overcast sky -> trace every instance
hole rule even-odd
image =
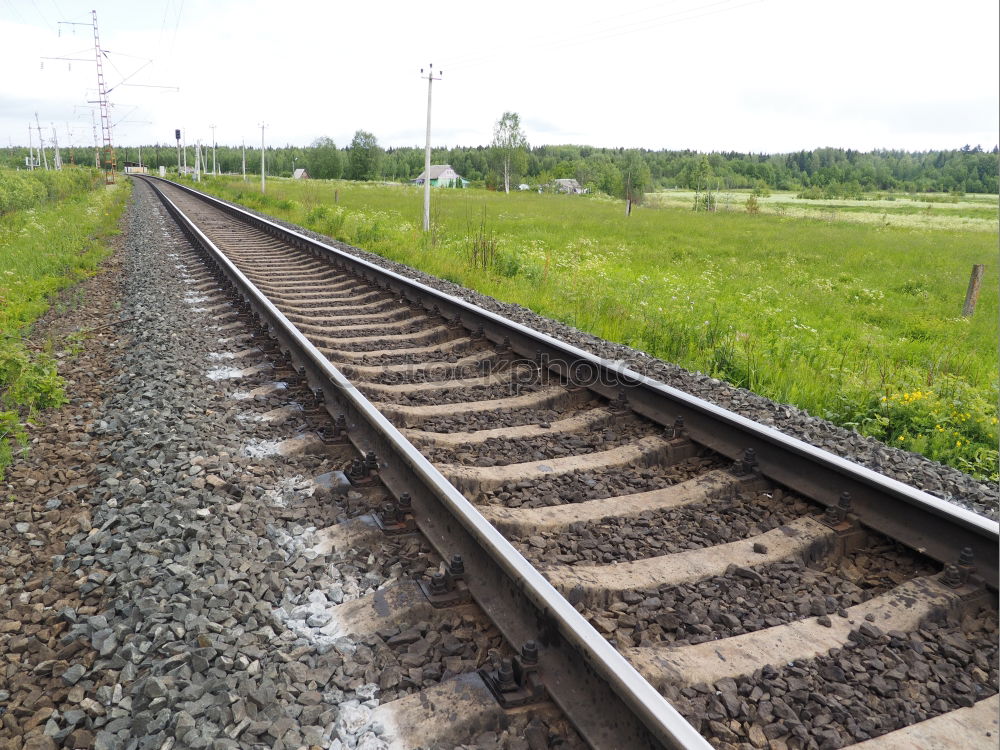
[[[90,9],[97,11],[117,144],[172,143],[174,127],[185,128],[187,142],[211,141],[213,123],[219,144],[259,143],[262,120],[269,145],[305,145],[324,134],[345,146],[358,128],[372,131],[383,146],[424,145],[427,87],[418,70],[432,63],[444,76],[433,88],[433,145],[488,145],[494,123],[504,111],[518,111],[530,143],[777,153],[817,147],[935,149],[979,144],[989,150],[999,141],[998,4],[995,0],[839,0],[680,0],[626,4],[592,0],[347,2],[282,0],[0,0],[0,145],[25,145],[36,110],[47,138],[56,124],[60,143],[94,144],[88,101],[97,98]],[[42,56],[86,58],[81,61],[44,60]],[[56,26],[59,20],[85,22],[87,26]]]

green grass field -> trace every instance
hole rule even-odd
[[[254,184],[230,177],[201,182],[203,189],[510,302],[691,369],[704,372],[906,449],[913,450],[982,478],[997,479],[997,240],[996,197],[969,197],[957,203],[910,201],[800,201],[790,195],[762,197],[760,214],[750,215],[743,206],[748,194],[734,196],[712,213],[690,211],[691,194],[658,194],[626,219],[621,202],[594,196],[503,194],[477,190],[434,190],[432,208],[434,231],[427,237],[420,230],[422,191],[416,187],[349,182],[270,180],[265,198]],[[978,310],[970,320],[960,315],[972,264],[987,264]]]
[[[56,292],[94,273],[100,261],[110,252],[102,238],[114,234],[129,191],[128,182],[105,188],[103,175],[93,170],[66,170],[62,173],[14,173],[0,169],[0,192],[15,185],[7,194],[20,198],[7,204],[10,209],[0,215],[0,479],[12,458],[12,444],[24,440],[23,420],[31,418],[39,409],[61,405],[65,399],[62,381],[49,354],[37,344],[27,346],[24,339],[30,333],[30,324],[47,311]],[[31,201],[25,200],[25,186],[34,187]]]

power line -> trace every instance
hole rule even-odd
[[[42,19],[45,26],[50,26],[50,23],[47,18],[42,12],[37,3],[36,0],[31,0],[32,5],[38,14]]]
[[[22,25],[28,25],[23,15],[21,15],[20,11],[17,6],[13,4],[12,0],[6,0],[6,4],[10,9],[17,17]]]

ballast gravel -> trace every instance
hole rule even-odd
[[[936,573],[925,561],[898,545],[887,545],[888,549],[862,549],[836,561],[819,561],[810,566],[799,560],[746,568],[735,566],[725,575],[683,585],[664,585],[657,588],[624,592],[620,600],[603,609],[587,613],[588,619],[618,647],[648,646],[660,643],[687,645],[739,635],[811,617],[837,616],[848,608],[886,592],[903,582],[917,576]]]
[[[493,400],[525,395],[538,391],[544,384],[508,382],[484,386],[475,386],[443,389],[411,393],[394,393],[391,397],[391,402],[398,405],[411,406],[422,406]],[[376,395],[375,400],[381,397]]]
[[[731,464],[714,456],[691,458],[675,464],[641,468],[627,466],[601,473],[591,472],[577,472],[552,478],[504,483],[498,488],[482,494],[475,499],[482,504],[495,504],[515,508],[519,507],[532,508],[559,505],[644,492],[668,487],[698,476],[710,470],[727,467]]]
[[[413,353],[391,353],[366,355],[351,358],[350,365],[377,367],[422,363],[455,363],[461,358],[481,353],[486,354],[494,351],[474,342],[469,343],[444,350],[432,347],[427,352],[423,352],[418,355]]]
[[[554,422],[568,418],[584,410],[602,406],[600,402],[593,400],[577,406],[570,406],[539,409],[528,408],[471,413],[460,417],[450,416],[434,417],[423,420],[418,428],[423,431],[445,433],[460,431],[475,431],[529,425],[549,426]]]
[[[724,544],[762,534],[803,516],[816,513],[816,507],[793,495],[760,492],[660,511],[647,511],[634,518],[609,518],[597,522],[572,524],[566,533],[544,531],[515,542],[515,546],[543,569],[551,564],[582,564],[626,562]]]
[[[866,621],[855,628],[847,645],[816,659],[766,666],[749,676],[681,689],[667,688],[664,695],[717,749],[734,750],[745,746],[834,749],[869,739],[961,707],[968,707],[998,692],[996,612],[964,617],[964,623],[953,616],[942,622],[929,622],[915,632],[882,631]]]
[[[444,447],[425,448],[423,452],[428,459],[437,463],[453,463],[480,467],[497,466],[605,451],[633,443],[641,438],[663,434],[662,427],[632,415],[622,417],[614,423],[591,431],[518,439],[491,438],[481,443],[466,445],[456,449]]]
[[[560,322],[545,318],[517,304],[504,302],[290,223],[242,206],[237,207],[258,215],[383,268],[475,305],[608,360],[620,363],[632,370],[795,437],[873,470],[995,520],[1000,519],[1000,483],[980,480],[911,452],[901,450],[833,424],[790,405],[778,403],[699,372],[692,372],[633,348],[609,342]]]

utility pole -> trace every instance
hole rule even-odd
[[[32,171],[35,169],[35,161],[32,128],[29,122],[28,128],[29,136],[29,163],[28,161],[29,170]]]
[[[428,80],[427,114],[425,156],[424,187],[423,231],[427,232],[430,228],[430,178],[431,156],[431,101],[433,80],[440,80],[441,72],[435,77],[432,64],[430,64],[426,76],[421,75]],[[420,69],[422,75],[425,69]]]
[[[112,185],[115,181],[116,162],[112,138],[112,125],[110,119],[108,95],[104,77],[102,60],[104,53],[100,44],[96,10],[92,10],[92,17],[94,37],[95,56],[97,69],[98,87],[98,104],[100,111],[102,130],[106,183]]]
[[[99,142],[97,133],[96,116],[93,109],[91,109],[95,154],[95,168],[100,169],[99,150]]]
[[[246,167],[245,136],[242,140],[242,165],[243,181],[246,182],[247,180],[246,171]]]
[[[266,191],[265,170],[265,157],[264,136],[266,124],[262,122],[260,123],[261,133],[261,190],[263,195]]]
[[[216,177],[218,173],[217,171],[216,152],[216,139],[215,134],[216,126],[217,125],[213,124],[209,126],[212,131],[213,139],[213,170],[212,174]]]
[[[36,127],[39,137],[39,149],[41,152],[43,164],[46,171],[49,170],[46,153],[44,147],[44,143],[41,132],[42,133],[39,122],[38,113],[35,113],[36,123]]]
[[[67,133],[67,146],[68,152],[70,157],[71,165],[75,165],[74,151],[72,144],[72,133],[68,121],[65,122]]]
[[[200,139],[196,144],[195,151],[195,155],[194,178],[196,182],[200,182],[201,174],[201,163],[200,158],[201,154],[200,143]]]
[[[57,171],[61,171],[62,167],[61,157],[57,137],[57,133],[54,124],[50,123],[53,137],[54,149],[54,161],[53,168]]]

